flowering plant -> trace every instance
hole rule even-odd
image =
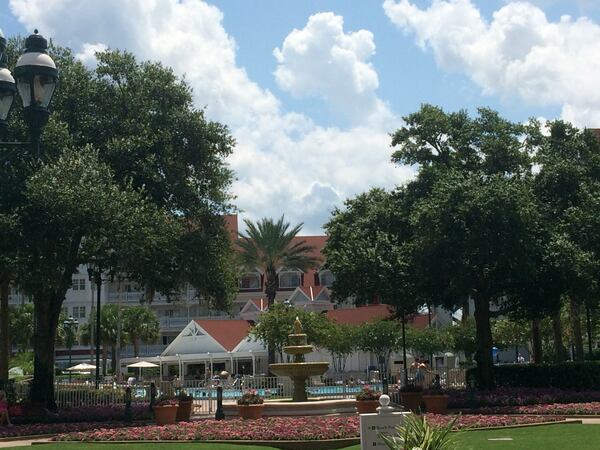
[[[368,401],[379,400],[380,396],[381,396],[381,392],[377,391],[374,391],[369,385],[365,385],[362,389],[356,396],[356,400],[359,401]]]
[[[177,406],[178,404],[178,400],[172,397],[166,396],[161,396],[157,401],[154,406]]]
[[[255,405],[262,404],[263,402],[263,398],[258,394],[256,390],[247,390],[242,396],[241,398],[237,400],[237,404],[240,405]]]

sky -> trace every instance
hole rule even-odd
[[[59,45],[71,47],[84,64],[94,66],[94,52],[105,48],[126,49],[144,60],[158,60],[172,68],[193,87],[195,105],[206,110],[207,118],[227,124],[238,144],[228,162],[237,175],[231,189],[242,219],[277,218],[283,214],[293,224],[304,222],[303,235],[320,234],[333,209],[343,205],[344,200],[373,187],[394,188],[415,175],[415,168],[391,164],[390,133],[402,126],[402,117],[418,110],[423,102],[438,105],[449,111],[466,109],[474,114],[480,105],[493,108],[512,121],[562,118],[582,127],[600,127],[600,91],[597,80],[600,69],[600,0],[248,0],[0,0],[0,28],[5,36],[28,35],[36,28]]]

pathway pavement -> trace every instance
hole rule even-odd
[[[33,442],[49,442],[51,438],[40,438],[42,439],[24,440],[4,441],[0,441],[0,448],[21,447],[31,446]]]

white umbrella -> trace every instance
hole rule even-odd
[[[140,381],[142,378],[142,368],[146,368],[159,367],[158,365],[147,361],[141,361],[134,363],[127,366],[127,367],[134,368],[139,368],[139,373]]]
[[[86,371],[95,370],[97,366],[85,363],[82,363],[75,366],[65,369],[68,371]]]
[[[10,369],[9,369],[8,373],[9,375],[9,379],[11,378],[22,377],[24,376],[24,372],[22,368],[20,367],[14,367]]]

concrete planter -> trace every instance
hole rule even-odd
[[[192,399],[187,401],[179,401],[176,418],[177,422],[186,422],[190,421],[190,419],[193,407],[193,403]]]
[[[434,395],[426,394],[422,396],[425,404],[426,411],[429,413],[442,414],[447,414],[449,396],[444,394],[440,394]]]
[[[263,404],[256,404],[254,405],[238,405],[238,410],[239,416],[243,419],[258,419],[262,417],[263,409]]]
[[[377,411],[377,407],[381,406],[380,405],[378,400],[356,400],[356,408],[359,414],[374,413],[378,412]]]
[[[174,424],[176,421],[178,407],[176,404],[174,405],[154,406],[153,409],[155,417],[156,424],[160,426],[170,424]]]
[[[401,404],[407,409],[415,413],[419,413],[421,404],[423,399],[423,395],[422,392],[400,392]]]

